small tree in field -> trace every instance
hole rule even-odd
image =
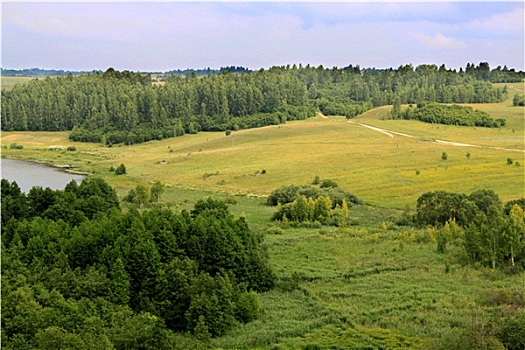
[[[346,199],[343,199],[343,201],[341,207],[341,214],[342,218],[346,220],[347,219],[349,218],[349,210],[348,205]]]
[[[448,156],[446,152],[442,152],[441,159],[443,160],[447,160],[448,158]]]
[[[164,190],[164,185],[161,181],[157,180],[153,183],[153,184],[150,189],[150,201],[155,201],[159,202],[160,201],[160,197],[162,193]]]
[[[117,175],[121,175],[126,174],[126,168],[124,164],[121,164],[116,168],[115,173]]]

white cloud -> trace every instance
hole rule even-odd
[[[486,19],[482,20],[478,20],[470,22],[469,25],[475,29],[483,30],[489,32],[517,32],[523,35],[524,25],[524,16],[523,7],[518,7],[513,10],[514,11],[498,14]]]
[[[439,33],[433,36],[428,36],[421,33],[415,34],[415,39],[417,40],[425,46],[430,48],[451,49],[459,49],[466,48],[466,44],[464,41],[452,38]]]

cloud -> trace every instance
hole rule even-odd
[[[433,36],[428,36],[424,34],[420,33],[415,35],[415,39],[425,46],[430,48],[449,49],[459,49],[466,48],[467,45],[464,41],[452,38],[439,33]]]
[[[523,36],[524,25],[523,10],[524,12],[523,3],[522,6],[518,6],[513,10],[509,12],[502,13],[494,15],[488,18],[472,21],[468,24],[475,29],[481,30],[489,32],[512,32],[521,33]]]

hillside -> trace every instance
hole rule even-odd
[[[498,104],[477,104],[476,108],[486,111],[496,118],[505,117],[508,125],[497,129],[475,128],[428,124],[416,121],[387,120],[383,118],[388,112],[389,106],[373,109],[350,121],[336,117],[311,119],[255,129],[235,131],[229,136],[222,132],[207,132],[129,146],[105,147],[99,144],[71,142],[64,133],[3,132],[3,156],[37,160],[59,164],[71,164],[79,170],[101,175],[124,193],[135,181],[152,182],[159,179],[172,188],[196,189],[263,196],[283,184],[309,184],[316,175],[324,179],[335,179],[341,186],[369,203],[385,207],[405,208],[407,204],[412,204],[422,192],[441,189],[467,193],[480,188],[493,188],[505,201],[523,196],[524,151],[523,134],[523,111],[506,101]],[[121,163],[127,166],[129,175],[124,178],[114,177],[106,170]],[[47,145],[76,145],[77,152],[48,152]],[[364,124],[398,133],[391,136],[358,124]],[[24,150],[7,149],[12,142],[24,145]],[[507,166],[508,157],[523,166]],[[468,146],[436,142],[436,140],[472,145]],[[445,161],[440,158],[444,151],[449,158]]]

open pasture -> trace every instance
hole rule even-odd
[[[500,129],[474,128],[427,124],[418,121],[386,120],[382,118],[388,113],[389,107],[374,109],[349,122],[342,118],[314,118],[309,120],[234,132],[229,137],[222,132],[207,132],[129,146],[121,145],[108,148],[98,144],[70,142],[65,132],[4,132],[2,136],[3,156],[41,161],[59,165],[68,164],[79,170],[101,175],[123,194],[138,182],[149,183],[159,179],[172,189],[193,189],[252,196],[265,196],[278,187],[288,184],[310,184],[315,176],[325,179],[333,179],[343,188],[355,194],[366,202],[383,207],[403,208],[414,203],[423,192],[438,190],[469,193],[477,189],[488,188],[495,190],[504,201],[524,197],[524,145],[523,108],[509,107],[503,103],[497,106],[477,105],[480,109],[494,108],[507,116],[508,125]],[[112,166],[116,167],[123,162],[128,170],[128,175],[117,176],[107,170]],[[360,126],[358,122],[411,136],[390,135]],[[76,146],[75,152],[47,150],[50,145]],[[462,146],[436,142],[436,140],[464,143],[472,146]],[[22,150],[8,148],[12,142],[25,146]],[[444,152],[448,155],[446,160],[441,159]],[[506,164],[510,157],[513,165]]]
[[[0,80],[1,84],[1,89],[11,90],[16,84],[21,84],[26,83],[36,78],[32,77],[26,77],[6,76],[1,76]]]

